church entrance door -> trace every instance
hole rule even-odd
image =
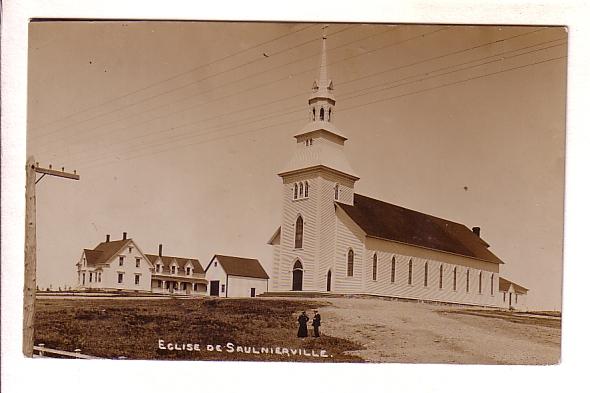
[[[302,265],[300,261],[296,261],[293,268],[292,277],[292,290],[295,291],[301,291],[302,289],[303,277],[303,270]]]
[[[327,282],[326,289],[328,292],[331,291],[331,278],[332,274],[330,269],[327,274]]]

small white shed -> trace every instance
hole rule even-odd
[[[264,269],[258,260],[254,259],[231,256],[227,256],[216,254],[211,260],[205,270],[205,276],[209,283],[208,295],[212,296],[225,297],[254,297],[268,291],[268,283],[269,277]]]

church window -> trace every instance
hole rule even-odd
[[[331,119],[331,107],[328,111],[328,121],[332,120]]]
[[[303,197],[303,183],[299,183],[299,197]]]
[[[374,253],[373,258],[372,278],[375,282],[377,279],[377,255],[378,254]]]
[[[492,274],[490,278],[490,293],[493,297],[494,293],[494,274]]]
[[[298,193],[298,185],[299,184],[295,183],[294,188],[294,195],[293,199],[297,199]]]
[[[310,138],[309,140],[309,144],[310,146],[313,145],[313,138]]]
[[[395,256],[393,256],[391,262],[391,281],[392,283],[395,282],[396,268],[396,263]]]
[[[320,117],[320,121],[324,121],[324,108],[321,108],[320,111],[319,115]]]
[[[335,200],[339,200],[339,186],[337,183],[334,188],[334,196]]]
[[[296,221],[295,240],[295,248],[302,248],[303,238],[303,220],[301,216],[299,216]]]
[[[308,197],[309,188],[309,184],[306,180],[305,185],[304,196],[307,197]]]
[[[478,285],[478,293],[481,294],[482,292],[482,273],[481,270],[479,274]]]
[[[456,266],[453,270],[453,290],[456,291],[457,289],[457,270]]]
[[[409,261],[408,276],[408,284],[411,285],[412,285],[412,272],[413,264],[412,260]]]
[[[314,107],[312,110],[312,120],[314,120],[315,122],[316,116],[316,110]]]
[[[424,286],[427,287],[428,285],[428,265],[427,261],[424,265]]]
[[[439,289],[442,289],[443,287],[443,266],[441,263],[439,270]]]
[[[352,277],[353,276],[354,266],[354,252],[351,248],[348,252],[347,259],[347,275],[348,277]]]
[[[470,274],[469,269],[467,269],[466,274],[466,292],[469,292],[469,284]]]

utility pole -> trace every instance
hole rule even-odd
[[[46,175],[79,180],[79,176],[76,172],[70,173],[65,172],[62,166],[61,171],[53,170],[51,165],[47,168],[42,168],[35,162],[32,156],[28,158],[26,166],[26,190],[25,194],[26,202],[26,211],[25,218],[26,222],[25,233],[25,262],[24,295],[23,322],[24,326],[23,337],[23,354],[28,357],[33,357],[34,333],[34,320],[36,288],[36,251],[37,247],[36,240],[36,198],[35,185]],[[37,181],[36,176],[37,173],[41,173],[41,176]]]

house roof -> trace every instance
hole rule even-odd
[[[93,250],[85,249],[84,251],[86,258],[87,265],[92,266],[96,266],[107,263],[113,256],[129,242],[133,239],[125,239],[123,240],[119,240],[99,243]]]
[[[228,256],[216,254],[209,263],[206,270],[208,270],[214,259],[217,259],[223,268],[227,275],[255,278],[268,279],[270,278],[260,263],[257,259],[252,259],[232,256]]]
[[[460,255],[498,264],[504,263],[487,248],[487,243],[465,226],[461,224],[408,209],[358,194],[354,194],[354,205],[349,205],[339,202],[335,202],[368,236],[378,238],[395,241],[417,246]]]
[[[528,289],[515,283],[508,280],[500,276],[499,281],[499,290],[505,292],[509,290],[511,284],[513,286],[516,293],[522,294],[526,294],[528,291]]]
[[[145,254],[152,264],[155,264],[159,257],[161,258],[163,267],[164,265],[164,270],[168,270],[175,260],[179,267],[184,267],[187,263],[191,262],[194,269],[194,273],[205,273],[198,259],[194,259],[183,257],[166,256],[162,256],[151,254]]]

